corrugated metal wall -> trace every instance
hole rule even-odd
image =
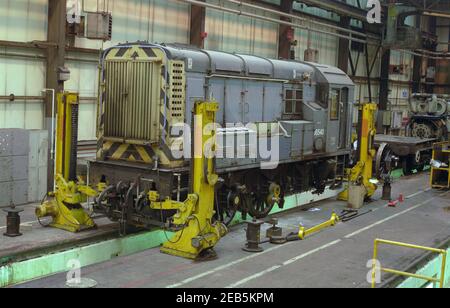
[[[0,48],[0,96],[5,96],[13,93],[17,96],[37,96],[41,95],[41,90],[44,88],[45,64],[43,60],[43,54],[36,54],[36,52],[26,51],[20,51],[3,48]],[[0,40],[21,41],[46,40],[47,32],[47,0],[24,0],[20,1],[12,0],[2,0],[0,12]],[[0,101],[0,128],[17,128],[38,129],[43,127],[43,107],[41,101],[16,101],[12,103],[8,103],[4,101]]]
[[[173,0],[109,0],[106,9],[112,12],[113,18],[113,32],[112,41],[104,43],[100,41],[96,41],[85,39],[77,39],[76,42],[77,47],[93,48],[96,49],[105,48],[120,43],[137,41],[162,42],[169,42],[188,43],[189,39],[189,5]],[[85,9],[88,11],[97,11],[97,0],[85,0]],[[102,1],[98,1],[100,2],[98,9],[103,10]]]
[[[318,63],[320,63],[335,66],[337,65],[338,57],[338,43],[339,39],[337,37],[330,35],[315,32],[307,33],[310,31],[301,29],[295,29],[295,39],[299,42],[295,49],[296,59],[300,60],[304,60],[304,53],[308,46],[308,37],[310,37],[310,48],[315,49],[319,51],[318,59]],[[325,30],[327,28],[318,26],[314,26],[315,29]]]
[[[208,37],[205,42],[205,49],[218,50],[229,52],[237,52],[273,58],[276,58],[278,53],[278,27],[276,24],[247,17],[210,9],[206,9],[206,26]],[[258,10],[246,9],[244,10],[268,17],[276,18],[276,16]],[[223,2],[219,0],[210,0],[207,2],[218,5]],[[231,6],[234,10],[238,8],[237,4],[236,6]]]

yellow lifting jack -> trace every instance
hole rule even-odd
[[[46,199],[41,205],[37,207],[35,213],[38,219],[46,217],[52,217],[52,221],[49,226],[72,232],[78,232],[96,227],[94,222],[84,209],[81,204],[87,201],[88,197],[94,197],[98,195],[97,191],[87,186],[76,176],[77,161],[77,140],[79,96],[75,93],[64,92],[57,95],[57,117],[56,140],[55,175],[55,191],[48,194]]]
[[[373,163],[376,156],[376,151],[374,145],[374,141],[376,134],[376,123],[377,105],[374,103],[366,103],[359,106],[360,118],[359,116],[360,125],[358,133],[358,163],[352,168],[347,170],[347,188],[339,195],[338,200],[349,201],[350,207],[357,208],[362,207],[364,200],[373,196],[377,189],[376,183],[373,179]]]
[[[192,189],[185,202],[179,202],[168,199],[159,202],[159,194],[155,191],[149,191],[148,196],[151,203],[150,207],[155,210],[178,210],[173,219],[172,224],[180,227],[180,230],[169,240],[162,245],[161,252],[190,259],[196,259],[202,256],[203,253],[211,250],[224,235],[228,232],[226,226],[219,221],[212,222],[214,214],[215,186],[218,182],[219,178],[215,171],[215,161],[213,156],[216,146],[216,131],[214,125],[216,112],[218,111],[219,105],[213,102],[196,102],[194,109],[195,122],[194,135],[194,152],[192,168]],[[206,151],[209,145],[210,153]]]

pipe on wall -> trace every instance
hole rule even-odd
[[[307,30],[314,32],[328,35],[340,38],[348,39],[348,40],[365,44],[379,45],[379,42],[371,42],[367,40],[359,39],[350,36],[312,28],[311,26],[305,26],[294,23],[272,18],[259,15],[251,13],[224,7],[225,6],[216,5],[200,1],[194,0],[176,0],[178,1],[212,9],[234,14],[248,17],[265,21],[277,24],[285,25],[300,29]]]
[[[301,17],[296,15],[283,12],[257,5],[241,1],[235,0],[224,0],[230,3],[237,4],[237,5],[261,10],[269,13],[274,14],[292,19],[295,19],[302,22],[307,22],[313,24],[330,28],[338,31],[356,35],[362,37],[366,38],[370,37],[366,34],[353,30],[317,21],[307,18]],[[374,36],[371,38],[380,39]]]

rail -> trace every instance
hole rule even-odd
[[[419,279],[434,283],[439,283],[439,288],[444,288],[445,276],[447,254],[446,250],[439,249],[421,246],[404,243],[385,240],[379,239],[374,240],[374,251],[372,267],[372,288],[376,288],[376,284],[377,272],[381,272],[413,278]],[[410,273],[392,269],[386,268],[381,267],[381,263],[379,266],[378,257],[378,248],[380,244],[388,245],[420,250],[432,252],[438,254],[442,255],[441,276],[438,278],[430,277],[422,275]]]

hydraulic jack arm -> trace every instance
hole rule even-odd
[[[210,251],[227,232],[226,226],[218,221],[213,223],[212,219],[215,213],[214,209],[215,187],[219,178],[215,172],[213,155],[215,151],[216,142],[215,137],[215,115],[218,109],[218,104],[210,102],[196,102],[194,110],[195,122],[194,135],[194,144],[192,172],[192,191],[185,202],[179,202],[168,199],[161,202],[157,201],[159,198],[158,193],[154,191],[149,192],[150,206],[153,209],[168,210],[177,210],[177,212],[170,222],[181,229],[174,235],[172,239],[163,244],[161,251],[168,254],[193,259],[199,258],[203,252]],[[210,152],[206,151],[209,146]]]
[[[57,95],[57,119],[56,142],[56,161],[55,176],[56,190],[48,195],[46,200],[36,209],[35,213],[38,219],[45,217],[52,217],[51,227],[57,228],[73,232],[77,232],[96,227],[95,223],[89,216],[83,208],[81,204],[86,201],[88,197],[93,197],[97,196],[97,192],[77,179],[76,173],[77,163],[78,114],[79,100],[78,94],[74,93],[64,92]]]
[[[374,147],[374,140],[376,133],[376,121],[377,105],[373,103],[368,103],[360,105],[360,127],[358,135],[358,163],[352,168],[347,170],[348,182],[363,187],[365,191],[365,198],[370,198],[376,192],[377,187],[373,182],[373,163],[376,156],[376,151]],[[349,199],[349,187],[339,195],[339,199],[346,201]]]

